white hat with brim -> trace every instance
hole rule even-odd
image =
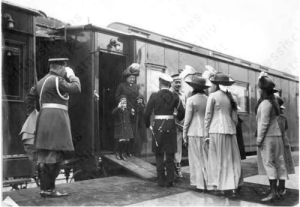
[[[171,83],[173,80],[171,76],[167,74],[163,73],[161,75],[160,73],[159,79],[163,81]]]

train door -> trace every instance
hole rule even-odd
[[[123,80],[122,72],[125,70],[126,64],[126,60],[125,56],[111,54],[103,52],[99,54],[99,93],[100,97],[99,104],[99,118],[100,142],[101,150],[108,151],[114,151],[114,137],[113,139],[114,131],[114,122],[112,114],[112,111],[117,105],[115,98],[115,92],[118,86]]]

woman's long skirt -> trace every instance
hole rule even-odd
[[[190,183],[192,186],[196,186],[197,189],[207,189],[209,190],[213,188],[208,186],[207,185],[207,167],[208,151],[204,138],[195,136],[189,136],[188,139],[189,144],[188,147],[188,152],[189,150],[188,156],[189,160],[190,176]]]
[[[208,185],[213,187],[214,189],[219,190],[229,190],[236,189],[243,184],[243,181],[241,165],[241,159],[239,150],[236,138],[236,135],[222,134],[209,134],[210,140],[209,146],[208,163]]]

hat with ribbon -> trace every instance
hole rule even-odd
[[[209,79],[213,84],[220,85],[229,86],[235,83],[235,80],[230,77],[227,75],[220,72],[219,72],[215,74],[210,77]]]
[[[123,73],[123,74],[125,77],[128,76],[132,75],[137,76],[139,76],[140,70],[140,64],[136,63],[132,63]]]
[[[189,80],[185,82],[187,83],[192,87],[195,89],[206,89],[212,86],[210,82],[205,78],[204,78],[199,74],[191,74],[186,76],[186,79],[190,79]]]
[[[174,82],[176,80],[181,80],[182,78],[178,75],[180,74],[175,74],[171,76]]]
[[[48,58],[48,62],[51,64],[64,65],[66,65],[66,64],[69,59],[67,58],[50,58],[49,60]]]

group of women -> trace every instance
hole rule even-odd
[[[237,131],[236,127],[238,123],[237,107],[237,99],[228,91],[228,86],[232,85],[235,81],[227,75],[222,73],[211,74],[208,78],[195,74],[188,75],[183,80],[193,88],[192,96],[187,99],[185,119],[183,129],[183,139],[188,148],[189,152],[190,184],[194,186],[201,191],[210,191],[218,195],[223,195],[227,192],[231,192],[231,196],[235,197],[237,192],[243,184],[243,178],[241,164],[241,158],[236,136]],[[257,120],[257,136],[258,156],[259,170],[260,174],[266,174],[270,181],[270,190],[261,201],[266,202],[284,196],[286,192],[285,187],[285,181],[288,177],[286,172],[289,167],[289,174],[294,172],[289,142],[286,136],[286,121],[281,121],[285,126],[279,127],[279,117],[284,115],[279,109],[278,99],[283,102],[281,98],[274,95],[275,89],[275,84],[265,73],[261,73],[258,82],[258,90],[260,98],[255,109]],[[210,95],[207,97],[204,90],[209,88]],[[277,190],[277,180],[279,180],[279,185]]]
[[[233,198],[243,184],[243,179],[241,163],[241,157],[236,135],[237,133],[238,115],[237,111],[238,107],[236,98],[229,92],[228,87],[236,82],[227,75],[219,72],[214,72],[205,77],[195,73],[188,74],[182,79],[193,88],[193,92],[186,102],[186,110],[183,128],[183,141],[185,145],[188,145],[190,174],[190,184],[200,191],[210,191],[218,195],[223,195],[228,192]],[[270,183],[270,190],[261,201],[266,202],[285,195],[285,180],[288,179],[288,173],[294,173],[293,164],[289,142],[286,135],[287,123],[279,104],[283,105],[283,100],[279,97],[274,95],[275,89],[275,84],[266,74],[262,72],[259,77],[257,86],[260,97],[255,108],[257,123],[256,135],[259,173],[268,175]],[[128,100],[128,106],[134,116],[132,123],[135,129],[139,129],[138,110],[143,111],[144,102],[140,98],[137,86],[134,84],[135,78],[138,74],[139,66],[133,64],[123,73],[127,81],[119,85],[116,94],[116,98],[122,94],[127,96]],[[133,151],[133,143],[128,143],[128,155],[130,156]],[[137,130],[133,133],[138,137],[142,137]],[[279,184],[277,188],[277,180],[279,180]],[[209,96],[206,95],[209,90]]]

